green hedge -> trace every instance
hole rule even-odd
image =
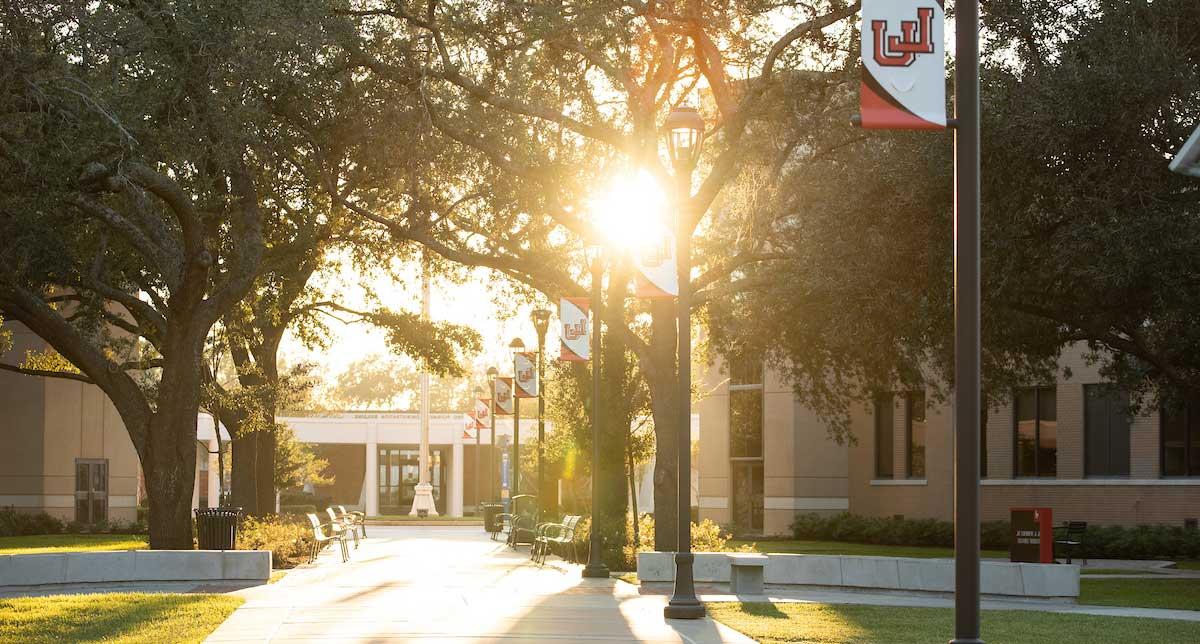
[[[929,519],[907,519],[868,517],[845,513],[831,516],[812,514],[798,516],[792,524],[793,536],[798,539],[835,541],[887,545],[953,547],[953,526],[952,522]],[[1200,530],[1188,530],[1181,527],[1161,525],[1133,526],[1089,526],[1077,556],[1101,559],[1200,559]],[[1005,550],[1009,548],[1011,529],[1008,521],[984,522],[981,527],[981,544],[984,549]]]
[[[26,536],[30,535],[95,533],[116,534],[147,534],[147,528],[144,522],[127,522],[119,521],[101,522],[91,525],[81,524],[73,521],[65,522],[44,512],[31,513],[9,508],[0,509],[0,536]]]

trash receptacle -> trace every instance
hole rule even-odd
[[[503,512],[503,506],[499,503],[490,502],[481,504],[483,515],[483,521],[485,532],[492,534],[500,532],[501,528],[497,519],[498,515]]]
[[[201,508],[195,510],[198,550],[232,550],[236,549],[238,522],[241,512],[241,508]]]

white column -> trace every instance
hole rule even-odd
[[[199,508],[199,475],[200,453],[200,442],[193,442],[194,450],[195,468],[193,486],[193,493],[191,503],[191,508],[194,510]]]
[[[429,375],[427,365],[422,363],[419,377],[420,391],[420,411],[419,476],[415,491],[415,497],[410,512],[410,516],[418,516],[423,512],[428,516],[437,516],[438,514],[432,492],[433,487],[430,481],[429,437],[430,391]],[[423,255],[422,280],[422,320],[428,321],[430,317],[430,286],[428,260]]]
[[[463,454],[464,450],[460,432],[455,432],[456,439],[452,445],[451,480],[451,495],[449,502],[448,512],[451,517],[463,517],[464,487],[465,483],[464,479]]]
[[[209,503],[209,507],[219,507],[219,478],[221,475],[219,468],[219,460],[216,452],[218,448],[218,442],[214,439],[208,440],[208,477],[207,486]]]
[[[378,445],[372,431],[372,435],[365,446],[366,452],[366,464],[364,480],[365,512],[367,516],[379,516],[378,459]]]

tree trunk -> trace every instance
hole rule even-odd
[[[197,446],[196,437],[199,407],[200,375],[199,352],[180,348],[165,362],[159,387],[158,408],[151,418],[142,466],[148,492],[150,544],[151,549],[193,549],[192,533],[191,501],[195,483]]]
[[[655,434],[654,503],[654,541],[656,551],[675,552],[677,540],[676,522],[678,499],[677,486],[678,458],[677,449],[679,388],[676,367],[676,323],[674,302],[669,301],[656,301],[651,304],[652,316],[650,350],[654,365],[645,365],[642,371],[649,387]]]
[[[605,333],[601,356],[602,420],[599,438],[599,487],[602,497],[595,504],[599,525],[604,535],[604,559],[612,569],[625,569],[622,550],[627,541],[626,523],[628,508],[626,492],[625,457],[627,450],[627,439],[631,417],[628,392],[629,357],[626,343],[618,332]],[[627,279],[622,279],[622,267],[618,265],[614,269],[606,299],[603,319],[607,329],[618,329],[625,325],[623,304]]]
[[[628,478],[630,493],[630,500],[632,515],[632,542],[634,546],[635,557],[640,541],[640,519],[638,511],[636,476],[635,464],[632,451],[631,441],[627,434],[627,452]]]

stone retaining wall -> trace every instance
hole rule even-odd
[[[938,593],[952,593],[954,589],[954,565],[952,559],[938,559],[787,554],[769,554],[764,574],[765,583],[774,584]],[[981,565],[981,590],[984,595],[1007,597],[1075,599],[1079,596],[1079,567],[1074,565],[1015,563],[985,560]],[[674,580],[674,553],[651,552],[638,554],[638,579],[649,582],[670,582]],[[730,569],[727,553],[695,553],[694,577],[697,582],[730,582]]]
[[[0,586],[27,586],[116,582],[169,581],[267,581],[271,573],[271,553],[267,551],[138,550],[134,551],[54,553],[50,554],[0,555]]]

